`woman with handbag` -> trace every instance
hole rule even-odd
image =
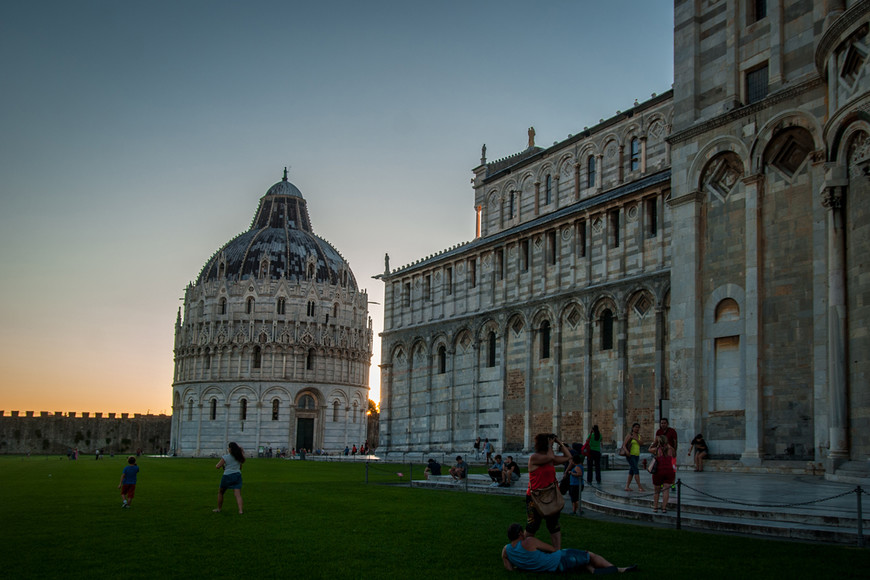
[[[546,522],[553,547],[558,551],[561,547],[561,533],[559,519],[564,500],[556,480],[555,465],[568,463],[570,459],[570,449],[553,434],[541,433],[535,436],[535,451],[528,459],[529,483],[526,496],[527,514],[526,533],[533,538],[540,527],[542,519]],[[553,450],[553,443],[560,446],[562,455],[556,456]]]
[[[642,487],[639,476],[639,459],[641,440],[639,423],[634,423],[630,434],[626,437],[620,450],[620,455],[625,456],[629,464],[629,472],[627,482],[625,487],[625,491],[631,491],[630,487],[633,476],[637,483],[638,491],[647,491]]]
[[[595,475],[596,483],[601,485],[601,434],[598,425],[594,425],[586,441],[588,446],[587,465],[587,471],[586,475],[588,484],[591,484],[593,477],[593,468]]]
[[[649,452],[653,454],[653,459],[648,469],[652,475],[652,480],[654,488],[654,495],[653,512],[658,512],[659,495],[661,490],[663,495],[662,500],[662,513],[667,513],[667,507],[669,500],[670,487],[675,481],[674,461],[675,455],[675,450],[670,444],[666,436],[660,434],[649,448]]]

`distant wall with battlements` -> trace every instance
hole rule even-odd
[[[104,454],[117,453],[132,453],[138,450],[148,453],[153,453],[169,446],[171,422],[171,416],[163,415],[116,413],[36,412],[0,411],[0,454],[32,453],[37,454],[66,454],[68,449],[78,449],[80,453],[94,454],[100,448]]]

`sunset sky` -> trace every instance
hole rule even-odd
[[[485,142],[490,162],[520,151],[527,146],[527,128],[535,126],[538,146],[549,145],[670,88],[673,76],[673,3],[665,0],[437,1],[251,1],[160,0],[147,2],[6,0],[0,7],[0,268],[0,410],[171,413],[174,324],[184,288],[220,246],[249,227],[259,199],[290,165],[290,179],[306,197],[313,229],[344,255],[371,301],[383,303],[383,286],[371,277],[382,272],[386,252],[393,269],[474,237],[473,192],[469,182]],[[376,335],[369,397],[379,401],[379,340]],[[382,330],[383,308],[378,303],[369,308],[376,334]]]

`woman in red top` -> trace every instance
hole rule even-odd
[[[665,435],[659,435],[649,448],[649,452],[653,454],[656,460],[656,471],[652,474],[652,478],[654,489],[654,498],[653,511],[658,512],[658,506],[660,490],[663,492],[662,504],[662,513],[667,513],[667,507],[669,500],[670,485],[675,482],[675,472],[674,468],[675,456],[675,450],[670,444]]]
[[[561,549],[561,531],[559,523],[560,512],[544,518],[537,510],[531,498],[531,491],[544,488],[552,483],[556,482],[555,465],[568,463],[570,459],[570,449],[553,434],[542,433],[535,436],[535,451],[529,458],[528,464],[529,478],[529,485],[526,496],[527,514],[526,533],[533,537],[540,527],[542,518],[545,522],[550,533],[552,546],[557,550]],[[562,455],[556,456],[552,447],[554,443],[561,447]]]

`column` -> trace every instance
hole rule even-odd
[[[827,258],[828,268],[828,371],[829,447],[827,470],[831,473],[841,464],[849,459],[847,396],[847,368],[846,347],[848,339],[846,329],[846,320],[847,308],[846,302],[845,249],[845,219],[843,208],[844,187],[826,182],[822,195],[822,205],[827,208],[828,238]]]
[[[524,382],[524,441],[523,450],[527,453],[532,450],[531,419],[531,412],[532,364],[534,335],[535,331],[531,322],[527,318],[528,333],[527,331],[525,360],[526,364]]]
[[[746,280],[744,314],[746,343],[744,347],[745,365],[745,446],[741,461],[753,464],[759,463],[763,455],[763,413],[762,392],[759,382],[759,349],[761,337],[760,298],[761,271],[763,258],[761,246],[761,201],[764,179],[763,174],[754,174],[743,179],[746,191],[745,214],[745,262]]]
[[[579,162],[574,164],[574,191],[573,196],[575,201],[579,200],[580,194],[580,168],[581,166]]]
[[[554,357],[553,372],[553,399],[552,403],[553,413],[553,432],[558,434],[561,433],[561,422],[562,415],[560,402],[561,398],[561,369],[562,347],[562,327],[557,318],[553,323],[551,327],[551,334],[553,338],[553,353]]]

